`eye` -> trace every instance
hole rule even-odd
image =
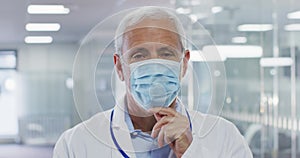
[[[137,49],[133,51],[132,52],[130,56],[130,62],[136,62],[147,59],[149,57],[149,53],[146,49],[142,48],[138,48],[140,49]]]
[[[168,48],[163,48],[158,51],[160,57],[165,58],[171,58],[176,57],[176,55],[175,51],[172,50]]]
[[[174,53],[168,52],[164,52],[160,54],[160,56],[165,57],[174,57],[175,56]]]
[[[137,60],[137,59],[141,59],[145,57],[144,53],[138,52],[136,53],[134,53],[131,58]]]

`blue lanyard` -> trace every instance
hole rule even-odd
[[[113,109],[110,116],[110,131],[112,139],[115,145],[124,158],[129,158],[129,157],[121,148],[116,139],[112,128],[112,124],[114,111]],[[186,113],[188,117],[190,124],[190,129],[192,132],[192,126],[190,116],[187,110],[186,109]]]

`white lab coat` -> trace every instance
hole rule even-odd
[[[187,158],[252,158],[252,154],[246,142],[235,126],[230,122],[222,118],[215,116],[201,114],[200,112],[193,111],[189,111],[192,124],[193,141],[182,157]],[[112,140],[110,130],[110,115],[112,110],[102,112],[97,114],[88,120],[83,122],[71,129],[64,132],[56,144],[54,149],[53,158],[101,158],[99,157],[108,158],[121,158],[123,157],[115,146]],[[115,106],[114,111],[112,128],[115,136],[120,146],[130,157],[134,158],[135,156],[132,143],[128,129],[124,119],[124,112],[121,107]],[[183,114],[187,115],[183,112]]]

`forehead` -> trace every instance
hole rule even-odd
[[[151,43],[152,44],[163,45],[167,45],[176,49],[180,49],[181,47],[179,35],[176,30],[175,24],[171,21],[166,19],[145,19],[132,26],[127,28],[123,37],[123,41],[122,50],[126,51],[127,50],[131,49],[138,46]]]

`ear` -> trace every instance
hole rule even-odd
[[[123,73],[122,66],[120,59],[120,57],[116,52],[113,57],[114,59],[114,63],[116,70],[117,73],[120,80],[123,81],[124,81],[124,77]]]
[[[183,69],[182,73],[182,77],[184,77],[186,73],[188,67],[188,63],[190,58],[190,51],[188,50],[186,50],[185,53],[183,60],[183,67],[182,71]]]

